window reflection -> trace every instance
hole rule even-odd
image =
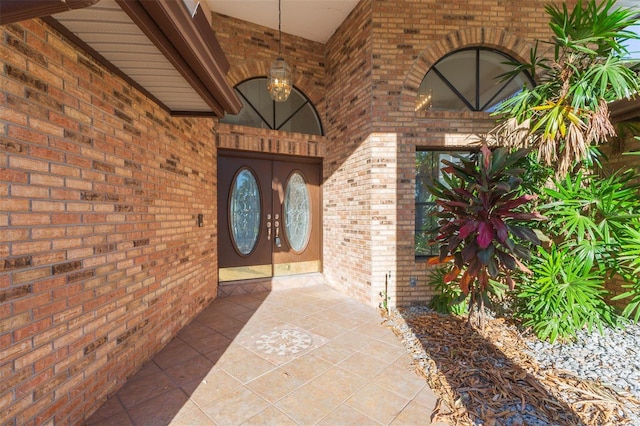
[[[534,82],[527,73],[523,72],[508,80],[502,81],[500,76],[514,69],[515,60],[504,53],[489,49],[478,47],[456,51],[446,56],[436,63],[426,74],[418,90],[418,95],[416,101],[416,114],[423,115],[431,110],[452,111],[481,111],[492,112],[502,102],[522,90],[523,86],[532,87]],[[428,103],[423,102],[426,96],[431,96]]]
[[[244,81],[234,88],[244,105],[238,115],[226,114],[220,121],[224,123],[276,130],[281,130],[300,133],[322,135],[322,126],[318,115],[313,105],[305,95],[294,87],[286,102],[276,102],[272,100],[267,90],[267,78],[261,77]]]

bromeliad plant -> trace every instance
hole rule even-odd
[[[443,181],[433,180],[426,185],[436,199],[439,230],[435,243],[439,244],[440,256],[429,263],[442,263],[453,261],[453,266],[443,279],[448,283],[459,278],[460,289],[464,295],[469,295],[469,322],[475,304],[479,314],[479,321],[482,328],[484,306],[491,279],[503,279],[510,288],[514,288],[513,271],[530,272],[523,262],[530,258],[530,246],[540,244],[539,237],[533,229],[524,224],[528,221],[537,221],[545,219],[541,214],[522,211],[524,206],[536,197],[532,195],[521,195],[519,191],[522,183],[520,176],[523,171],[516,166],[529,152],[525,148],[511,153],[507,148],[497,148],[492,152],[484,143],[476,159],[462,159],[458,162],[445,161]]]

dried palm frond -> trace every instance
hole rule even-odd
[[[603,99],[600,99],[598,109],[589,113],[588,117],[586,133],[586,142],[589,144],[601,144],[606,142],[611,138],[616,136],[616,131],[611,121],[607,102]]]
[[[520,124],[516,118],[510,118],[503,121],[486,135],[484,139],[489,146],[504,146],[512,149],[527,148],[533,144],[531,129],[531,123],[530,119],[526,119]]]
[[[538,145],[538,155],[544,164],[550,165],[551,164],[555,164],[558,158],[556,148],[557,148],[555,139],[545,139]]]
[[[428,312],[413,314],[401,309],[390,314],[395,327],[411,329],[414,339],[405,342],[416,360],[420,360],[417,371],[439,397],[431,418],[432,422],[439,421],[457,425],[489,424],[502,425],[511,424],[514,414],[526,412],[544,424],[593,425],[626,425],[630,423],[627,413],[640,411],[640,401],[628,392],[611,389],[605,384],[580,378],[567,371],[542,368],[533,357],[523,350],[527,345],[525,337],[503,319],[489,319],[484,331],[467,326],[460,318]],[[401,337],[405,334],[394,327],[395,332]]]
[[[589,145],[586,140],[584,131],[585,127],[582,123],[577,125],[572,122],[568,126],[563,148],[557,165],[557,174],[560,176],[564,176],[573,166],[576,160],[580,161],[585,159],[588,155]]]

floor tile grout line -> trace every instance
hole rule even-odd
[[[218,346],[222,354],[236,345],[274,366],[244,382],[223,367],[219,368],[236,381],[235,390],[242,388],[256,396],[267,405],[262,410],[243,421],[247,421],[270,408],[299,424],[296,420],[280,409],[276,404],[304,386],[311,386],[324,391],[324,387],[319,386],[318,378],[335,368],[343,369],[363,380],[362,384],[348,393],[315,424],[320,423],[343,406],[354,410],[377,424],[382,424],[357,408],[347,405],[349,401],[366,387],[374,385],[397,396],[404,404],[387,424],[391,424],[412,402],[421,405],[415,398],[426,388],[426,383],[410,397],[404,396],[384,385],[384,381],[373,382],[408,354],[407,350],[395,352],[395,346],[383,332],[374,330],[368,333],[361,332],[369,327],[385,329],[382,317],[370,315],[374,310],[361,304],[342,298],[334,297],[332,290],[319,285],[305,287],[297,293],[283,291],[281,295],[274,295],[273,291],[258,298],[249,299],[249,295],[238,296],[251,306],[244,305],[241,301],[229,300],[219,314],[221,318],[228,318],[240,326],[229,328],[234,333],[232,337],[212,327],[212,320],[200,316],[209,312],[209,317],[215,316],[215,300],[178,333],[196,322],[208,332],[202,335],[176,335],[185,346],[199,355],[189,359],[202,358],[212,363],[210,371],[220,363],[209,356],[218,349],[205,353],[204,346],[193,345],[197,339],[213,336],[224,336],[229,342]],[[287,322],[294,324],[298,322],[305,324],[296,328],[320,337],[323,341],[316,347],[312,347],[280,364],[267,357],[251,345],[250,338],[241,343],[237,338],[249,327],[256,326],[255,331],[249,333],[247,337],[270,331],[270,326],[261,331],[259,324],[252,324],[252,319],[258,316],[273,320],[274,328],[286,325],[287,321],[281,324],[288,312],[295,319]],[[327,367],[316,371],[307,379],[272,402],[250,387],[251,383],[268,374],[280,369],[285,370],[288,365],[332,343],[342,345],[349,352],[347,358],[316,355]],[[152,362],[171,384],[171,388],[153,398],[159,397],[177,388],[212,424],[217,424],[192,397],[199,384],[190,381],[188,387],[197,386],[190,393],[166,372],[181,363],[163,368],[152,358]],[[381,365],[381,369],[372,376],[363,376],[341,365],[355,354],[365,355]],[[336,340],[349,333],[364,333],[364,344],[346,345]],[[293,308],[287,298],[300,295],[301,303],[317,306],[321,303],[322,307],[306,315],[300,304]],[[339,333],[333,337],[335,331],[327,330],[327,336],[314,331],[326,324],[340,328]],[[129,411],[118,395],[118,401],[130,422],[135,425]],[[364,349],[372,343],[380,343],[377,348]],[[332,316],[324,322],[323,316]],[[151,398],[131,407],[148,402]],[[407,369],[406,374],[416,374]],[[371,354],[380,354],[380,358]],[[316,325],[315,319],[321,320]]]

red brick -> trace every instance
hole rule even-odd
[[[39,321],[31,322],[27,325],[23,327],[15,329],[13,332],[14,341],[19,341],[23,339],[32,337],[32,336],[41,332],[52,326],[52,322],[51,318],[46,318]]]
[[[36,254],[32,255],[33,263],[34,266],[48,265],[54,263],[58,263],[63,261],[66,259],[66,255],[64,251],[51,251],[49,252]]]
[[[67,306],[66,300],[61,300],[59,301],[55,301],[49,304],[45,305],[38,306],[33,308],[33,315],[34,319],[38,319],[50,316],[58,312],[63,309]]]
[[[31,320],[29,313],[20,313],[22,314],[12,316],[7,318],[0,319],[0,334],[11,332],[17,328],[27,326]]]
[[[3,346],[0,350],[0,359],[6,360],[13,359],[24,354],[30,353],[32,346],[31,342],[27,340],[27,341],[18,342],[14,343],[10,346],[6,347]]]
[[[48,369],[50,370],[42,371],[33,376],[27,381],[22,384],[16,388],[16,398],[20,399],[28,395],[33,394],[34,389],[36,389],[44,383],[51,380],[53,376],[53,369]]]
[[[19,256],[25,254],[35,254],[40,252],[44,252],[50,250],[52,244],[48,241],[31,241],[27,242],[14,242],[12,245],[12,255]]]
[[[26,229],[12,228],[11,228],[1,230],[3,231],[2,237],[5,242],[9,242],[16,241],[25,240],[29,238],[29,231]],[[2,269],[0,266],[0,270]]]
[[[63,165],[57,164],[50,164],[50,170],[52,174],[59,176],[72,177],[76,177],[80,176],[80,170],[76,167],[71,167]]]
[[[2,201],[2,206],[3,210],[12,211],[29,211],[29,200],[23,199],[12,198],[10,199]]]
[[[29,124],[32,129],[42,132],[48,135],[57,136],[61,137],[64,133],[63,127],[55,125],[48,120],[46,121],[33,118],[29,119]],[[49,157],[42,157],[42,153],[34,152],[35,147],[33,147],[31,151],[31,155],[37,156],[41,158],[51,158]],[[49,150],[46,151],[50,151],[48,155],[53,155],[53,153]],[[58,152],[57,156],[61,155]]]
[[[65,211],[65,203],[61,202],[37,201],[35,200],[31,202],[31,207],[32,211],[37,212],[41,212],[45,211],[50,212],[54,212]]]
[[[47,136],[39,132],[33,131],[23,127],[13,126],[15,125],[8,125],[8,137],[16,139],[22,141],[27,141],[44,145],[47,143]]]
[[[54,342],[54,348],[55,346],[55,339],[60,336],[64,335],[68,330],[67,324],[59,324],[61,325],[54,326],[41,333],[34,336],[33,341],[35,346],[49,342]]]
[[[61,395],[56,401],[43,411],[39,411],[35,419],[36,424],[44,424],[47,420],[51,420],[52,425],[58,423],[52,419],[55,414],[69,404],[68,395]]]
[[[12,273],[13,284],[18,284],[30,282],[39,279],[47,277],[51,274],[49,266],[44,268],[34,268],[24,271],[20,271]]]
[[[75,134],[71,134],[68,130],[67,138],[61,139],[62,138],[51,137],[49,145],[52,148],[57,149],[63,151],[68,154],[75,153],[80,153],[80,147],[77,142],[68,139],[71,137],[76,138],[76,137],[81,139],[81,137]]]
[[[12,123],[17,124],[24,127],[28,125],[27,119],[27,115],[18,111],[12,110],[8,108],[2,108],[0,111],[0,119],[5,120]]]
[[[67,356],[69,352],[67,347],[63,347],[58,349],[47,355],[41,358],[34,363],[34,370],[36,374],[41,371],[47,370],[53,367],[57,363],[62,360]]]
[[[31,185],[40,185],[60,187],[64,185],[64,178],[47,174],[31,173],[30,180]]]
[[[42,293],[40,294],[34,294],[27,297],[22,298],[13,302],[14,310],[15,313],[26,312],[30,316],[31,309],[35,307],[47,304],[51,301],[51,295],[47,293]],[[51,323],[50,318],[49,320],[46,319],[43,321]],[[37,320],[34,324],[38,324]]]
[[[81,215],[73,213],[55,213],[51,215],[51,220],[53,225],[76,224],[81,222]]]
[[[51,199],[58,200],[80,200],[81,198],[80,191],[74,190],[63,189],[59,189],[53,188],[55,189],[51,189]]]
[[[19,185],[13,184],[11,187],[11,195],[14,197],[40,198],[48,198],[49,194],[49,188],[36,187],[28,185]]]
[[[15,170],[14,169],[0,168],[0,180],[8,181],[10,182],[27,183],[28,173],[26,172]]]

